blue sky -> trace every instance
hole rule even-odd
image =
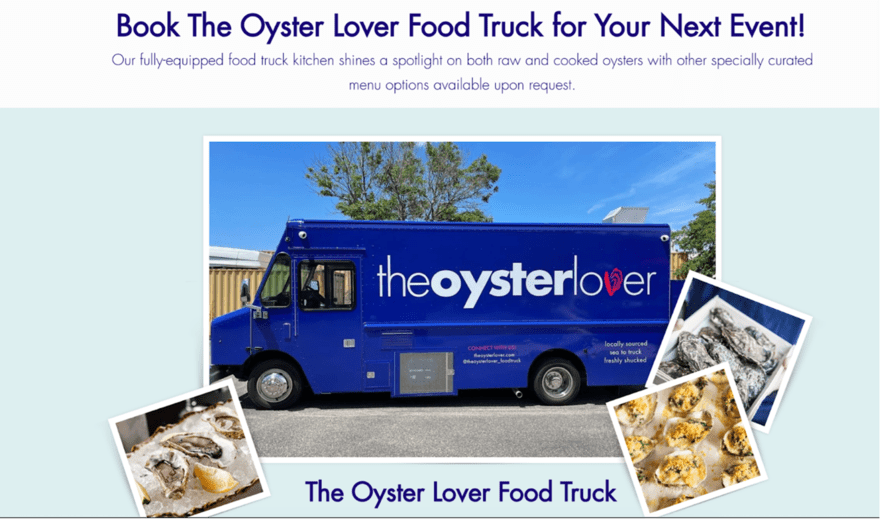
[[[704,184],[713,180],[715,168],[715,142],[457,142],[461,148],[468,151],[472,160],[483,154],[502,170],[498,191],[483,208],[497,222],[597,223],[618,206],[648,206],[647,223],[667,223],[676,231],[689,221],[703,207],[695,202],[709,194]],[[297,142],[281,143],[241,142],[215,142],[210,145],[209,195],[210,199],[210,245],[274,251],[287,219],[346,219],[334,209],[336,200],[317,195],[305,178],[306,168],[326,153],[328,143]]]

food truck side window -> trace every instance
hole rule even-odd
[[[279,253],[276,257],[269,274],[263,287],[260,294],[260,301],[263,306],[268,307],[286,307],[290,305],[291,301],[291,259],[287,254]]]
[[[352,310],[355,305],[355,276],[354,263],[349,261],[324,261],[304,260],[299,263],[299,280],[298,303],[300,308],[305,311],[320,310]]]

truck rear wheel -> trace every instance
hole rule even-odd
[[[260,407],[267,409],[281,409],[289,407],[298,401],[303,391],[303,385],[302,376],[296,367],[285,361],[277,359],[272,359],[258,364],[251,372],[248,382],[248,395],[253,402]]]
[[[568,361],[554,357],[544,362],[537,371],[533,383],[533,390],[541,401],[548,405],[562,405],[567,404],[574,400],[579,392],[581,382],[579,371]]]

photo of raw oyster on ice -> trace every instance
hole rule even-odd
[[[194,515],[208,516],[269,495],[262,483],[264,478],[245,424],[240,420],[241,412],[233,384],[226,382],[110,420],[118,448],[123,459],[141,516],[152,517],[186,517]]]
[[[743,421],[744,410],[728,363],[722,363],[676,380],[612,401],[608,405],[630,475],[639,496],[643,512],[649,516],[663,515],[763,481],[767,476],[748,423]]]
[[[675,323],[671,323],[660,349],[662,353],[655,363],[651,378],[654,384],[661,384],[724,362],[728,363],[739,395],[746,409],[746,417],[759,431],[768,432],[810,322],[811,318],[698,274],[691,272],[686,281],[678,304],[673,314],[680,317]],[[787,336],[788,340],[773,332],[769,327],[775,327],[779,333]]]

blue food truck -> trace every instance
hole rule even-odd
[[[392,397],[455,395],[459,390],[492,388],[531,389],[544,404],[557,405],[572,402],[582,386],[645,385],[671,314],[669,226],[663,225],[619,224],[524,224],[335,221],[289,220],[263,279],[251,298],[249,282],[242,283],[242,308],[212,320],[210,337],[212,377],[230,374],[248,381],[248,395],[257,406],[280,409],[294,404],[308,387],[316,394],[352,392],[390,392]]]

